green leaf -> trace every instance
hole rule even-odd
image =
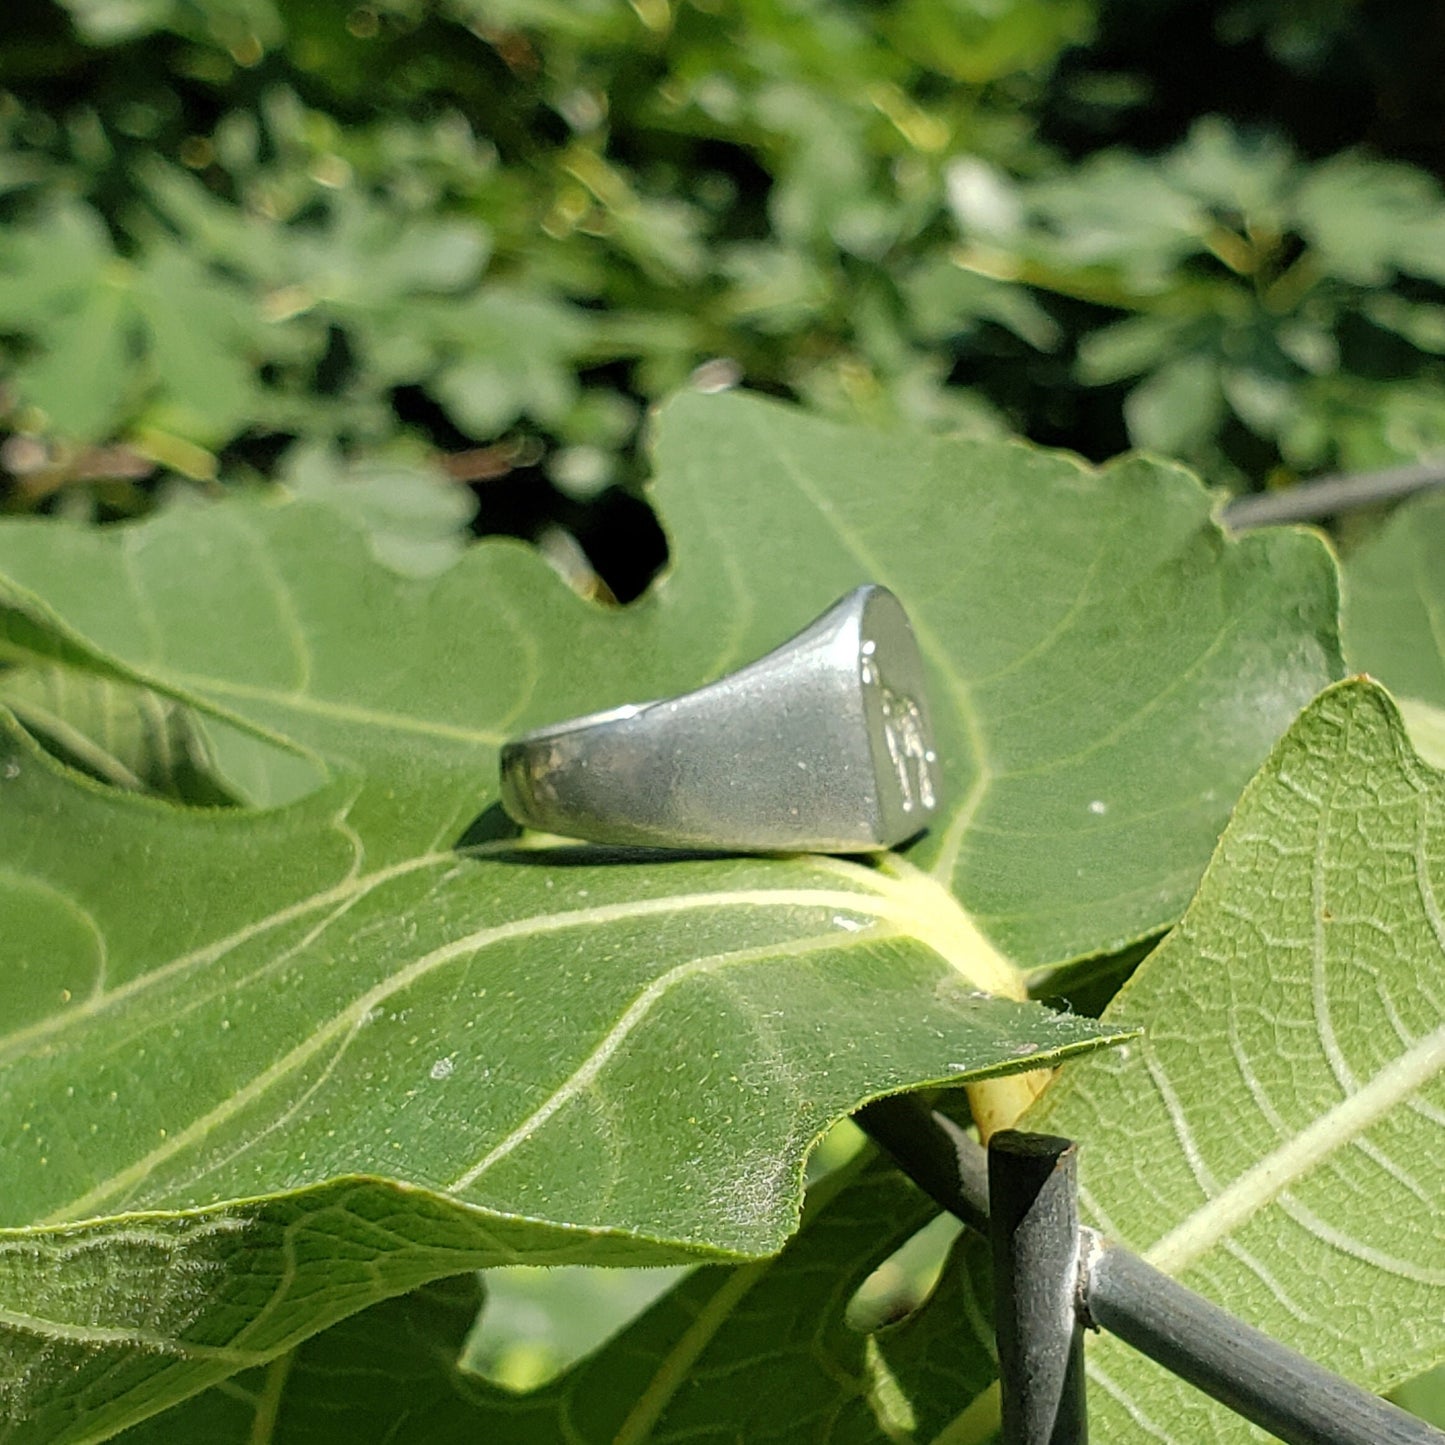
[[[0,1299],[36,1352],[25,1384],[54,1439],[85,1438],[40,1404],[55,1390],[86,1403],[92,1433],[117,1426],[272,1354],[374,1300],[450,1271],[527,1258],[632,1264],[774,1251],[795,1225],[804,1156],[831,1121],[878,1093],[1051,1062],[1122,1034],[1017,1002],[1025,981],[994,944],[1034,971],[1163,927],[1183,905],[1242,779],[1290,714],[1335,668],[1333,577],[1324,547],[1303,532],[1224,539],[1196,482],[1140,460],[1100,474],[1034,449],[838,429],[738,395],[677,401],[660,426],[657,493],[672,540],[672,572],[649,599],[621,612],[584,605],[524,546],[487,541],[435,580],[399,579],[334,511],[299,505],[176,510],[140,527],[99,532],[44,522],[0,526],[0,593],[12,654],[137,682],[260,751],[324,773],[320,789],[274,809],[181,810],[75,778],[14,733],[0,765],[0,908],[8,918],[0,1124],[10,1242],[0,1237]],[[949,805],[934,835],[876,867],[829,859],[624,860],[493,842],[497,744],[523,727],[692,686],[758,655],[869,576],[892,585],[912,611],[931,668]],[[284,1259],[320,1233],[294,1280]],[[152,1310],[157,1269],[176,1289]]]
[[[464,486],[448,479],[439,467],[373,457],[345,460],[333,449],[317,442],[294,447],[281,464],[281,480],[294,495],[304,500],[325,502],[349,514],[370,530],[379,557],[405,576],[423,577],[442,573],[462,556],[468,537],[466,529],[476,510],[475,496]]]
[[[1445,281],[1445,223],[1440,186],[1423,170],[1354,153],[1344,153],[1309,169],[1294,198],[1299,227],[1331,274],[1362,286],[1378,286],[1390,280],[1394,271]]]
[[[1397,692],[1445,709],[1445,493],[1426,492],[1401,505],[1377,534],[1347,557],[1344,569],[1343,635],[1350,666],[1373,673]]]
[[[119,424],[131,389],[132,367],[131,315],[127,296],[121,286],[101,282],[76,310],[56,317],[47,331],[48,351],[21,369],[16,379],[23,399],[43,411],[48,427],[71,441],[92,441],[110,436]]]
[[[457,1367],[464,1343],[483,1300],[476,1274],[440,1280],[410,1294],[375,1305],[271,1361],[119,1435],[119,1445],[172,1445],[184,1439],[214,1445],[250,1445],[259,1438],[278,1445],[306,1442],[385,1439],[389,1433],[435,1445],[476,1438],[452,1433],[459,1418],[465,1427],[472,1400],[483,1388]]]
[[[1067,1070],[1026,1123],[1081,1140],[1081,1196],[1088,1220],[1171,1274],[1326,1366],[1379,1391],[1421,1372],[1445,1355],[1445,1253],[1436,1210],[1445,1183],[1442,994],[1445,989],[1445,927],[1438,898],[1445,886],[1445,778],[1413,754],[1389,696],[1366,682],[1332,688],[1304,714],[1245,793],[1190,911],[1105,1012],[1143,1028],[1142,1038],[1110,1057]],[[1109,1440],[1245,1441],[1257,1438],[1251,1427],[1107,1337],[1090,1343],[1093,1424]]]
[[[226,1395],[211,1391],[121,1438],[124,1445],[202,1438],[217,1445],[247,1445],[262,1409],[268,1412],[275,1443],[384,1438],[393,1431],[436,1442],[504,1439],[517,1445],[548,1445],[565,1438],[584,1445],[679,1441],[726,1431],[751,1443],[841,1439],[883,1443],[882,1427],[899,1398],[880,1366],[874,1340],[845,1323],[846,1303],[867,1275],[929,1218],[933,1207],[889,1165],[858,1163],[815,1186],[801,1232],[777,1259],[739,1267],[715,1266],[697,1270],[599,1352],[542,1390],[515,1396],[466,1375],[457,1363],[478,1297],[460,1280],[375,1307],[313,1339],[263,1373],[238,1379]],[[991,1366],[985,1362],[948,1371],[961,1392],[986,1385]]]
[[[807,324],[817,324],[818,318],[826,314],[831,298],[828,276],[805,254],[779,246],[745,242],[734,245],[720,258],[720,269],[727,280],[726,313],[731,321],[744,321],[772,334],[785,334]]]
[[[1344,638],[1351,666],[1374,674],[1402,695],[1398,702],[1416,748],[1432,763],[1445,768],[1445,493],[1424,493],[1399,507],[1384,528],[1345,559]]]
[[[1145,960],[1105,1015],[1142,1027],[1138,1040],[1069,1066],[1023,1123],[1080,1140],[1081,1203],[1087,1222],[1271,1335],[1370,1389],[1386,1391],[1445,1357],[1445,1243],[1438,1228],[1445,1093],[1445,1031],[1438,1002],[1445,985],[1445,930],[1437,897],[1445,880],[1445,777],[1413,754],[1388,695],[1359,680],[1330,688],[1291,729],[1242,798],[1196,898],[1177,929]],[[991,1439],[997,1427],[987,1243],[965,1231],[931,1300],[899,1327],[878,1333],[875,1376],[892,1382],[895,1417],[912,1421],[912,1439],[939,1445]],[[1116,1445],[1150,1441],[1238,1445],[1260,1438],[1253,1427],[1106,1334],[1088,1339],[1091,1433]],[[785,1323],[759,1320],[752,1345],[759,1360],[790,1346]],[[837,1249],[832,1268],[846,1278],[867,1244]],[[833,1400],[840,1409],[853,1392],[840,1382]],[[702,1371],[684,1389],[707,1390]]]
[[[45,412],[50,427],[68,441],[93,441],[112,435],[130,420],[146,390],[155,392],[161,420],[208,444],[227,438],[257,411],[258,395],[249,352],[258,349],[259,313],[230,279],[206,270],[176,246],[158,241],[133,263],[117,257],[96,213],[72,202],[18,233],[7,248],[8,274],[0,274],[0,309],[8,323],[30,332],[41,351],[18,366],[15,379],[22,399]]]
[[[1445,306],[1435,303],[1408,300],[1388,292],[1371,294],[1362,301],[1361,312],[1372,322],[1403,337],[1420,350],[1438,354],[1445,353]]]
[[[574,360],[582,349],[585,330],[580,313],[545,295],[494,287],[452,308],[446,324],[457,356],[437,374],[432,390],[458,425],[479,439],[497,435],[524,415],[545,422],[557,422],[578,397]]]
[[[430,589],[377,590],[359,543],[303,510],[169,520],[117,542],[60,528],[22,528],[3,552],[6,570],[81,636],[178,696],[357,768],[366,796],[396,794],[399,774],[430,803],[385,801],[370,846],[392,857],[436,840],[430,808],[462,827],[495,796],[481,760],[508,729],[681,689],[763,653],[860,580],[890,584],[910,608],[933,671],[950,805],[943,821],[909,856],[951,887],[1004,952],[1028,970],[1107,950],[1166,926],[1184,908],[1237,792],[1299,707],[1338,671],[1332,564],[1315,538],[1280,531],[1227,542],[1210,521],[1208,496],[1181,471],[1134,459],[1095,475],[1072,461],[1017,445],[939,440],[834,427],[741,396],[684,397],[666,412],[658,442],[658,498],[672,534],[674,572],[651,602],[615,618],[551,593],[543,566],[510,543],[488,544]],[[569,665],[535,669],[536,638],[563,637]],[[431,618],[457,616],[485,612],[464,645]],[[168,624],[145,625],[160,602]],[[177,568],[195,573],[179,594]],[[514,615],[526,597],[529,626]]]
[[[1180,189],[1220,210],[1235,224],[1245,224],[1251,231],[1280,230],[1282,202],[1296,163],[1290,146],[1277,135],[1264,131],[1238,129],[1222,116],[1212,115],[1199,118],[1192,126],[1188,138],[1165,158],[1162,169]]]
[[[1227,367],[1220,373],[1220,384],[1224,395],[1235,414],[1253,431],[1261,436],[1276,437],[1299,411],[1299,388],[1293,375],[1272,356],[1259,365]]]
[[[1165,358],[1176,354],[1194,327],[1192,318],[1146,315],[1129,318],[1090,333],[1080,341],[1076,366],[1080,379],[1087,385],[1106,385],[1153,369]]]
[[[1070,173],[1048,177],[1035,184],[1028,193],[1030,208],[1044,227],[1033,244],[1069,267],[1117,266],[1126,277],[1133,294],[1145,296],[1169,288],[1182,260],[1201,251],[1209,222],[1198,200],[1181,189],[1153,163],[1122,151],[1103,151],[1089,157]]]
[[[272,229],[285,283],[362,320],[434,293],[455,293],[473,285],[489,254],[490,237],[477,224],[460,221],[410,220],[359,192],[348,190],[331,197],[319,225]]]
[[[975,330],[981,321],[995,322],[1039,350],[1052,351],[1062,343],[1062,328],[1024,287],[972,272],[940,257],[915,269],[903,280],[902,288],[917,334],[926,340],[937,341]]]
[[[1204,444],[1214,433],[1225,407],[1217,359],[1206,353],[1186,353],[1164,363],[1128,394],[1124,409],[1131,442],[1137,446],[1165,453],[1189,450]]]
[[[176,5],[173,0],[64,0],[64,8],[70,13],[78,30],[96,45],[115,44],[160,28],[175,29],[193,38],[229,46],[248,38],[276,40],[284,33],[282,22],[270,0],[202,0],[196,5]]]
[[[250,357],[260,351],[258,336],[261,324],[258,309],[225,278],[206,270],[177,247],[153,246],[137,279],[134,301],[147,333],[149,361],[162,395],[166,419],[186,435],[215,443],[226,439],[254,418],[260,403]]]
[[[1445,1367],[1438,1367],[1421,1377],[1407,1383],[1392,1393],[1391,1399],[1403,1408],[1438,1428],[1445,1431]]]
[[[378,251],[370,279],[384,297],[405,298],[417,291],[457,292],[474,284],[490,253],[490,235],[474,222],[458,220],[419,220],[408,224],[394,240],[388,236]]]
[[[61,205],[28,226],[12,228],[0,247],[0,311],[7,328],[30,329],[47,326],[55,315],[74,311],[113,257],[109,239],[100,218],[90,208],[73,202]]]

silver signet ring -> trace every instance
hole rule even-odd
[[[938,807],[938,770],[919,650],[902,604],[885,588],[869,584],[852,591],[793,639],[729,676],[682,696],[585,716],[529,732],[505,744],[501,751],[501,800],[508,815],[528,828],[604,844],[748,852],[855,852],[888,849],[926,828]]]

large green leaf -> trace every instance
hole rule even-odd
[[[316,1445],[405,1434],[433,1445],[501,1439],[512,1445],[632,1445],[724,1437],[756,1442],[885,1441],[880,1425],[901,1399],[879,1367],[874,1341],[845,1323],[845,1306],[866,1275],[928,1218],[932,1207],[893,1167],[859,1161],[814,1188],[802,1230],[777,1259],[738,1267],[715,1266],[697,1270],[600,1351],[542,1390],[518,1396],[481,1382],[457,1365],[479,1298],[462,1280],[384,1303],[329,1330],[222,1392],[214,1389],[122,1436],[124,1445],[205,1438],[209,1445],[247,1445],[264,1411],[273,1445]],[[987,1363],[956,1377],[963,1386],[987,1383]]]
[[[1378,1390],[1419,1373],[1445,1355],[1445,1241],[1438,1227],[1438,1203],[1445,1189],[1445,1028],[1440,1019],[1445,986],[1445,777],[1418,759],[1386,693],[1355,681],[1328,691],[1289,733],[1243,798],[1191,911],[1118,996],[1107,1016],[1141,1025],[1145,1034],[1113,1060],[1066,1072],[1029,1124],[1082,1139],[1081,1196],[1090,1220],[1155,1264],[1329,1367]],[[1250,1428],[1118,1343],[1101,1339],[1090,1350],[1100,1431],[1106,1438],[1211,1441],[1258,1439]]]
[[[651,598],[620,616],[602,615],[553,586],[533,554],[495,541],[429,587],[382,582],[359,540],[305,509],[178,516],[111,538],[55,526],[10,524],[0,556],[18,604],[172,694],[298,745],[360,774],[370,861],[411,856],[494,799],[488,760],[506,731],[583,710],[678,691],[761,654],[860,580],[884,581],[906,601],[933,672],[950,806],[942,823],[909,857],[963,899],[983,928],[1026,970],[1102,951],[1165,927],[1184,907],[1238,791],[1300,706],[1339,671],[1333,571],[1323,546],[1303,533],[1271,531],[1227,541],[1210,520],[1208,496],[1181,470],[1135,458],[1096,474],[1070,458],[1013,444],[943,440],[830,426],[746,397],[682,397],[663,414],[655,492],[672,539],[672,569]]]
[[[1378,676],[1396,691],[1417,748],[1430,760],[1445,767],[1445,493],[1426,493],[1401,506],[1378,534],[1348,557],[1345,566],[1344,637],[1351,665]]]
[[[1028,448],[883,437],[831,428],[740,397],[679,401],[662,425],[658,493],[673,540],[673,571],[650,599],[619,614],[582,604],[523,546],[486,542],[436,580],[400,580],[329,510],[228,505],[105,534],[35,521],[0,527],[0,600],[11,657],[129,681],[188,707],[239,796],[286,799],[270,809],[182,810],[69,775],[16,731],[0,763],[0,907],[7,918],[0,1158],[7,1162],[0,1295],[22,1439],[94,1439],[379,1299],[446,1272],[523,1257],[636,1263],[774,1251],[795,1225],[804,1155],[831,1120],[880,1092],[1054,1061],[1121,1032],[1019,1003],[1025,981],[958,905],[950,883],[1027,969],[1087,954],[1168,923],[1199,873],[1233,792],[1293,711],[1335,669],[1332,574],[1323,548],[1303,533],[1224,541],[1192,480],[1140,461],[1102,475]],[[940,754],[953,802],[936,837],[880,866],[802,858],[667,861],[487,843],[499,740],[527,724],[691,686],[759,653],[868,576],[891,583],[912,610],[935,675]]]

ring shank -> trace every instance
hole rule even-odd
[[[504,745],[501,760],[502,801],[509,815],[530,828],[603,843],[756,852],[791,851],[855,852],[888,848],[924,828],[936,808],[936,783],[921,660],[900,603],[881,587],[865,587],[852,593],[787,645],[726,678],[678,698],[613,709],[538,729]]]

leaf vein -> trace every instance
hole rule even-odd
[[[1445,1068],[1445,1025],[1440,1026],[1376,1073],[1361,1088],[1312,1121],[1174,1227],[1147,1252],[1148,1261],[1165,1272],[1178,1273],[1271,1202],[1279,1198],[1290,1185],[1310,1173],[1337,1150],[1347,1144]]]
[[[491,1167],[526,1141],[572,1100],[588,1088],[660,999],[685,979],[725,966],[783,957],[799,957],[828,948],[843,949],[858,941],[857,935],[842,936],[832,931],[795,940],[786,945],[768,944],[691,959],[659,975],[638,995],[594,1048],[557,1088],[503,1139],[471,1167],[444,1187],[453,1194],[472,1185]],[[780,1052],[777,1060],[785,1066],[787,1058]],[[876,941],[880,935],[873,933],[868,941]]]

